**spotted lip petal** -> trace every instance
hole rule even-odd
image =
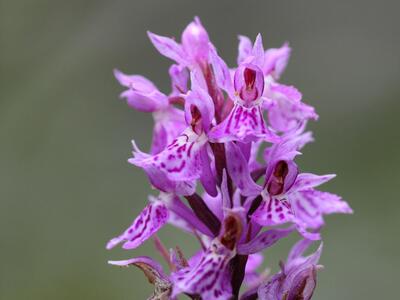
[[[263,226],[272,226],[284,224],[290,222],[294,224],[296,220],[292,211],[291,204],[287,200],[283,199],[280,200],[275,197],[271,197],[263,193],[263,197],[264,201],[254,214],[251,217],[253,221]]]
[[[136,151],[134,153],[134,157],[128,161],[135,165],[145,169],[153,168],[164,174],[169,180],[181,182],[184,181],[192,181],[198,179],[201,175],[202,168],[201,163],[200,153],[207,141],[207,137],[203,134],[199,136],[189,127],[164,150],[158,154],[153,156],[138,156]]]
[[[266,125],[263,117],[261,107],[257,105],[251,107],[247,107],[240,104],[236,103],[234,107],[226,119],[211,130],[209,137],[211,141],[222,143],[230,141],[239,141],[245,143],[256,141],[260,139],[271,142],[275,142],[279,141],[279,137],[269,130]]]
[[[317,233],[311,233],[306,230],[308,224],[307,224],[295,215],[291,202],[285,199],[271,196],[263,192],[263,201],[259,208],[255,212],[251,217],[252,221],[262,226],[275,226],[290,223],[295,225],[299,233],[304,237],[309,239],[316,240],[320,239],[320,235]]]
[[[229,300],[232,296],[228,266],[229,262],[233,255],[233,252],[228,249],[215,238],[196,266],[182,269],[171,276],[174,283],[172,298],[181,293],[186,293],[192,295],[199,295],[204,299]]]
[[[165,173],[156,166],[148,162],[153,156],[143,152],[137,147],[134,141],[132,141],[133,149],[133,157],[127,161],[132,164],[136,165],[144,169],[152,185],[161,191],[166,192],[172,192],[178,195],[192,195],[195,191],[196,185],[194,181],[173,181],[169,179]]]
[[[110,240],[106,247],[108,249],[115,247],[118,243],[124,242],[123,247],[125,249],[131,249],[136,248],[139,246],[161,228],[162,228],[167,221],[169,216],[168,210],[165,204],[159,201],[148,204],[144,209],[134,221],[130,227],[121,235],[117,237]]]

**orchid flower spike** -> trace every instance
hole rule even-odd
[[[132,141],[133,151],[129,163],[143,170],[155,195],[149,195],[148,200],[129,226],[105,245],[109,250],[120,245],[124,250],[134,250],[151,241],[169,269],[164,269],[160,263],[147,256],[141,256],[119,261],[109,261],[109,264],[123,267],[134,266],[142,271],[155,289],[148,299],[157,300],[175,300],[183,294],[194,300],[219,300],[242,299],[281,300],[312,299],[316,285],[323,242],[314,253],[308,256],[304,254],[313,241],[322,239],[321,230],[325,225],[325,215],[336,213],[351,214],[353,209],[340,196],[320,190],[320,185],[334,178],[334,174],[318,175],[303,172],[295,161],[306,145],[313,141],[312,132],[306,131],[307,121],[319,119],[314,108],[302,101],[302,94],[294,87],[280,82],[292,51],[287,42],[277,48],[265,49],[260,33],[253,42],[245,36],[239,36],[239,52],[236,66],[230,68],[217,51],[199,18],[195,17],[183,31],[180,41],[148,32],[149,38],[159,52],[173,61],[168,70],[171,86],[170,92],[162,92],[149,79],[137,74],[129,75],[117,70],[113,71],[117,80],[124,89],[120,96],[133,110],[151,114],[154,124],[150,149],[143,151]],[[297,232],[303,238],[293,247],[278,273],[270,277],[268,269],[262,269],[264,254],[272,247],[279,247],[280,241]],[[184,245],[171,245],[169,240],[163,241],[157,236],[168,224],[194,237],[198,248],[190,253]]]

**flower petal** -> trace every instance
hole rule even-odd
[[[197,71],[192,71],[191,74],[192,89],[185,98],[185,117],[188,124],[192,124],[192,115],[191,110],[193,106],[197,108],[201,116],[202,128],[205,132],[209,131],[211,124],[214,118],[215,110],[213,101],[207,91],[203,89],[199,81],[198,77],[200,76]]]
[[[185,29],[182,34],[182,46],[185,52],[191,60],[196,61],[206,61],[208,57],[209,47],[209,38],[207,32],[201,23],[199,18],[195,17],[194,21],[189,24]]]
[[[169,213],[167,207],[162,202],[159,201],[148,204],[140,214],[134,221],[130,227],[121,235],[109,241],[107,245],[107,249],[111,249],[121,242],[124,242],[123,247],[125,249],[131,249],[136,248],[149,238],[162,227],[167,222]]]
[[[303,123],[310,119],[317,121],[318,117],[313,107],[301,102],[302,95],[295,87],[274,83],[269,88],[266,94],[272,101],[268,108],[268,119],[272,127],[276,130],[286,132],[294,129]]]
[[[239,40],[238,53],[237,61],[237,65],[240,65],[245,59],[251,55],[252,55],[252,45],[251,41],[248,37],[241,35],[238,36]]]
[[[128,105],[133,108],[139,111],[146,112],[153,112],[167,107],[168,103],[168,100],[166,96],[157,90],[155,90],[149,93],[145,93],[131,89],[121,92],[120,97],[126,100]]]
[[[256,271],[262,264],[264,260],[263,255],[259,253],[249,254],[245,270],[245,273],[251,273]]]
[[[182,66],[182,65],[173,64],[169,69],[169,73],[171,80],[173,94],[174,96],[178,96],[183,93],[185,93],[188,91],[188,87],[189,73],[187,68]]]
[[[164,174],[169,180],[182,182],[183,181],[192,181],[200,178],[202,169],[200,154],[202,149],[207,141],[207,137],[203,134],[199,136],[189,127],[164,150],[158,154],[153,156],[141,157],[136,155],[134,151],[134,156],[129,162],[146,170],[153,168]]]
[[[233,88],[232,79],[229,69],[225,62],[217,53],[216,49],[213,47],[211,47],[210,52],[210,61],[213,68],[215,78],[217,85],[221,88],[233,99],[234,92]]]
[[[173,107],[169,107],[169,108],[162,110],[154,112],[153,115],[154,123],[153,136],[151,148],[151,154],[155,154],[159,153],[163,150],[177,138],[187,127],[187,126],[184,120],[184,112],[178,109]]]
[[[293,211],[295,212],[296,217],[306,224],[310,228],[317,228],[321,227],[324,223],[323,216],[324,214],[341,213],[352,213],[351,209],[345,201],[344,201],[338,196],[330,193],[318,191],[313,189],[305,190],[304,191],[296,192],[290,194],[290,200],[292,204]]]
[[[303,239],[299,241],[294,245],[289,253],[286,263],[288,266],[288,264],[292,264],[294,262],[299,258],[301,258],[304,253],[309,247],[313,242],[312,240],[304,239]]]
[[[240,190],[242,195],[249,196],[254,196],[260,194],[262,190],[262,187],[256,184],[251,177],[247,162],[238,145],[232,142],[225,144],[226,156],[228,172],[230,176],[235,184]]]
[[[254,254],[263,250],[270,247],[282,238],[288,236],[295,229],[292,227],[285,229],[273,229],[263,232],[246,244],[242,244],[238,246],[237,250],[239,254]]]
[[[170,38],[158,35],[148,31],[148,35],[155,48],[163,55],[175,61],[179,64],[183,65],[187,65],[188,64],[181,46],[172,39]]]
[[[181,293],[186,293],[191,295],[198,294],[203,299],[228,300],[232,295],[228,266],[233,254],[233,252],[228,249],[215,239],[202,257],[197,265],[191,268],[185,268],[171,275],[174,283],[172,298]]]
[[[140,75],[128,75],[124,73],[117,69],[114,69],[114,75],[121,85],[126,87],[132,89],[143,92],[151,92],[155,90],[157,90],[156,86],[148,79]]]
[[[263,70],[265,75],[272,74],[278,80],[286,67],[291,53],[291,49],[286,42],[282,47],[278,48],[274,48],[268,49],[265,53],[265,59],[264,66]]]
[[[236,103],[230,113],[223,122],[219,124],[211,130],[209,137],[210,139],[218,142],[239,141],[245,143],[262,139],[272,142],[276,142],[280,139],[267,128],[262,114],[261,107],[257,105],[252,107],[246,107],[237,103]]]
[[[215,176],[211,169],[211,163],[208,152],[207,151],[207,147],[203,147],[200,151],[200,155],[199,155],[201,162],[202,169],[200,177],[200,180],[206,192],[210,195],[214,197],[218,195],[218,192],[216,187],[217,183],[216,184]]]
[[[296,221],[290,204],[286,199],[279,200],[275,198],[263,195],[264,200],[260,207],[257,210],[251,217],[253,221],[263,226],[272,226],[279,225],[290,222],[295,223]]]
[[[300,191],[316,187],[332,179],[336,176],[335,174],[319,175],[317,175],[309,173],[302,173],[297,176],[297,177],[295,182],[291,189],[291,191]]]
[[[281,294],[280,291],[280,286],[282,281],[284,277],[284,275],[280,273],[278,273],[269,279],[269,281],[264,284],[260,285],[259,289],[258,290],[258,294],[259,300],[280,300],[284,299]]]
[[[196,185],[194,181],[173,181],[167,177],[167,174],[154,165],[147,162],[153,158],[153,156],[143,152],[137,147],[134,141],[132,141],[133,149],[133,158],[129,159],[128,162],[144,169],[152,185],[161,191],[166,192],[173,192],[179,195],[190,195],[194,193]]]
[[[252,62],[253,63],[259,67],[262,68],[264,63],[264,51],[262,39],[261,34],[259,33],[256,38],[252,51],[252,56],[253,54],[254,58]]]

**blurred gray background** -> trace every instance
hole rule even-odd
[[[400,162],[399,153],[400,42],[399,1],[378,1],[366,0],[332,1],[311,0],[284,1],[100,1],[0,0],[0,289],[0,299],[145,299],[152,289],[139,270],[115,268],[106,264],[107,259],[121,259],[143,254],[155,254],[150,243],[136,251],[105,250],[105,243],[128,225],[145,204],[147,196],[151,191],[143,172],[126,163],[131,151],[130,139],[135,138],[142,149],[149,149],[152,121],[150,116],[131,110],[117,97],[121,89],[111,74],[114,66],[128,73],[142,74],[150,78],[165,92],[169,92],[167,69],[171,61],[160,56],[147,39],[146,30],[179,38],[180,33],[195,15],[199,16],[222,55],[231,66],[235,63],[238,33],[254,37],[259,32],[263,33],[265,47],[277,47],[287,40],[293,48],[293,56],[282,81],[297,86],[303,93],[305,101],[315,106],[320,116],[320,121],[310,126],[315,132],[316,142],[306,148],[300,162],[304,170],[320,173],[337,173],[338,177],[323,188],[344,196],[355,210],[354,216],[330,216],[323,232],[325,247],[321,262],[326,268],[320,272],[315,299],[394,299],[398,297],[399,245],[399,210]],[[191,238],[168,227],[159,234],[169,247],[180,245],[190,254],[196,245]],[[291,239],[266,252],[266,262],[276,271],[278,259],[285,259]]]

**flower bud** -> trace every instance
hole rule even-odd
[[[254,65],[248,64],[239,67],[236,71],[234,77],[234,87],[240,98],[244,101],[249,103],[258,99],[262,96],[264,88],[264,80],[263,73],[260,68]]]
[[[200,61],[206,60],[208,56],[209,44],[209,38],[207,33],[205,29],[202,25],[198,17],[196,17],[194,21],[189,24],[185,29],[182,34],[182,45],[184,50],[191,58],[195,60]]]

